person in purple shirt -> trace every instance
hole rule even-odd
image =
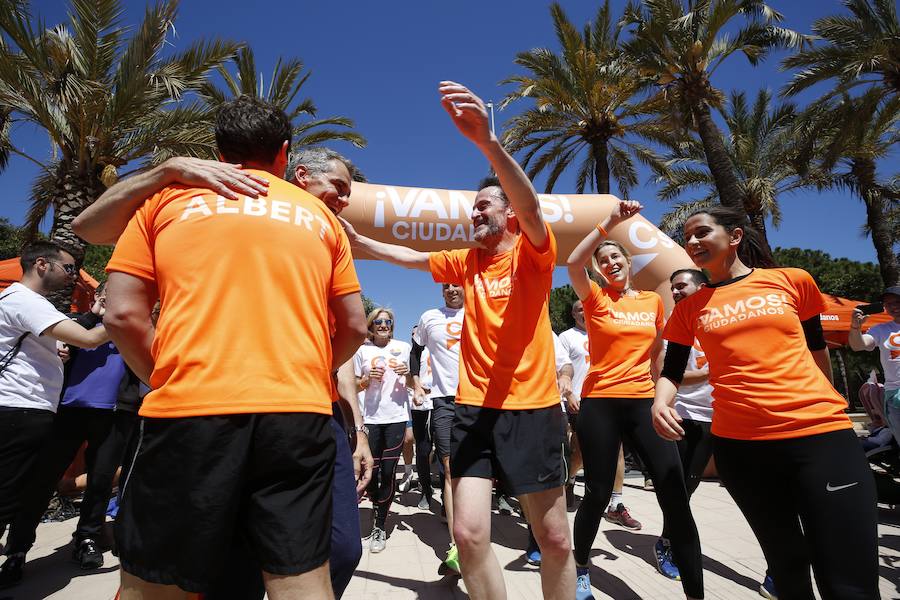
[[[129,371],[113,342],[107,342],[93,349],[72,348],[65,369],[63,387],[50,441],[38,456],[32,475],[25,484],[20,509],[11,524],[6,554],[24,556],[34,544],[36,528],[62,475],[86,441],[87,487],[81,504],[79,521],[73,536],[73,558],[84,569],[95,569],[103,566],[103,554],[99,543],[116,471],[121,463],[124,448],[136,419],[137,407],[130,401],[119,401],[137,395],[127,393],[128,389],[137,385],[137,378]],[[105,308],[105,289],[101,283],[90,312],[74,316],[74,320],[88,330],[100,325]],[[23,560],[9,564],[19,564],[18,570],[6,564],[0,572],[0,588],[14,584],[21,580]]]

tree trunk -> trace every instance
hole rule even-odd
[[[72,223],[76,217],[100,195],[101,186],[95,177],[67,170],[61,164],[54,192],[54,214],[50,237],[54,241],[60,244],[73,255],[80,270],[84,260],[85,242],[72,231]],[[75,284],[73,283],[46,296],[59,311],[69,312]]]
[[[900,284],[900,266],[897,255],[894,251],[895,242],[886,209],[886,204],[881,191],[876,183],[875,168],[874,162],[868,159],[855,159],[852,164],[852,171],[857,181],[860,195],[866,208],[867,223],[875,250],[884,286],[886,287]]]
[[[695,110],[697,128],[701,139],[709,168],[714,180],[721,204],[739,210],[746,215],[746,209],[743,203],[738,179],[735,173],[733,165],[724,144],[721,132],[713,120],[708,105],[701,103]]]
[[[593,151],[595,159],[595,177],[598,194],[610,194],[610,172],[608,156],[607,142],[600,142],[593,145]]]

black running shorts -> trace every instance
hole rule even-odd
[[[546,408],[527,410],[508,410],[477,407],[457,404],[452,432],[450,465],[453,478],[470,477],[501,479],[508,493],[517,496],[563,486],[566,481],[568,468],[565,462],[565,428],[560,403]]]
[[[323,565],[329,558],[331,531],[331,491],[336,448],[329,416],[309,413],[272,413],[163,419],[143,418],[136,453],[124,459],[134,464],[123,487],[122,501],[116,524],[116,538],[122,569],[148,582],[176,585],[189,592],[206,592],[240,538],[253,553],[263,571],[280,575],[302,574]]]
[[[451,438],[451,434],[456,406],[454,396],[432,397],[433,407],[431,417],[432,437],[438,457],[442,459],[450,455]]]

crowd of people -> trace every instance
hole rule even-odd
[[[291,131],[286,115],[263,101],[243,96],[220,109],[214,131],[222,162],[178,158],[115,185],[76,220],[77,233],[90,242],[117,244],[92,311],[73,319],[53,308],[46,296],[72,282],[78,271],[73,253],[53,242],[34,243],[21,254],[24,277],[0,294],[0,341],[9,349],[0,361],[0,525],[10,528],[0,586],[18,584],[49,497],[77,449],[86,441],[87,485],[73,542],[73,557],[87,570],[103,565],[99,538],[112,489],[118,487],[115,543],[121,566],[121,599],[182,598],[187,591],[208,598],[341,598],[368,542],[370,553],[386,551],[392,501],[418,475],[418,508],[445,515],[448,547],[441,572],[460,574],[472,599],[506,598],[503,573],[490,544],[493,495],[516,498],[529,528],[528,562],[539,565],[544,598],[589,600],[604,582],[590,579],[590,557],[601,520],[640,530],[623,497],[625,448],[638,460],[658,499],[665,523],[654,550],[660,575],[680,581],[686,598],[704,598],[701,542],[689,502],[712,456],[726,488],[757,537],[769,567],[759,593],[769,598],[814,599],[811,569],[821,598],[878,598],[877,519],[874,479],[835,387],[819,316],[825,306],[814,280],[803,270],[776,267],[743,215],[718,206],[696,211],[684,224],[685,249],[697,267],[673,272],[670,281],[675,308],[669,316],[658,293],[634,287],[630,252],[609,234],[643,208],[635,201],[620,201],[564,261],[577,299],[571,309],[575,326],[556,337],[550,327],[549,296],[558,249],[529,179],[492,133],[483,101],[460,83],[440,82],[441,103],[458,129],[487,159],[495,176],[481,182],[470,214],[477,247],[427,253],[367,238],[338,216],[349,202],[356,169],[345,157],[320,147],[289,154]],[[442,295],[441,305],[422,314],[410,337],[395,333],[395,313],[384,306],[365,314],[351,253],[357,251],[400,266],[430,272]],[[886,375],[886,420],[896,433],[900,422],[900,288],[889,287],[883,305],[895,321],[862,334],[857,313],[849,342],[855,349],[880,349]],[[371,531],[361,531],[358,504],[364,494],[372,503]],[[585,495],[577,503],[573,483],[583,469]],[[237,282],[234,273],[253,273],[252,284]],[[573,531],[566,512],[577,509]]]

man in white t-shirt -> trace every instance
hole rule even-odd
[[[435,450],[444,470],[443,504],[447,519],[451,545],[441,568],[459,571],[458,554],[453,538],[453,517],[450,462],[450,449],[451,431],[455,410],[455,401],[459,379],[459,361],[460,339],[464,314],[464,291],[462,286],[446,283],[441,286],[444,306],[426,311],[420,318],[413,339],[413,365],[419,362],[423,349],[427,349],[430,355],[432,380],[430,397],[433,406],[431,414],[431,432]],[[425,393],[420,380],[414,375],[414,404],[424,403]]]
[[[561,333],[559,337],[563,347],[568,354],[573,367],[572,389],[567,397],[568,402],[569,438],[571,454],[566,492],[567,510],[574,511],[576,507],[576,498],[574,492],[574,485],[577,472],[582,468],[582,459],[575,429],[575,423],[580,405],[583,384],[590,366],[590,360],[583,305],[580,300],[575,300],[571,312],[575,326]],[[641,530],[642,524],[632,517],[623,500],[625,466],[623,450],[620,444],[616,475],[609,505],[604,516],[608,521],[633,530]]]
[[[884,416],[895,438],[900,442],[900,286],[892,286],[885,289],[882,295],[884,310],[893,320],[889,322],[873,326],[864,334],[860,329],[866,317],[860,309],[854,309],[848,339],[850,347],[855,351],[870,351],[879,348],[880,360],[884,373]]]
[[[24,250],[20,259],[23,275],[21,282],[14,283],[0,293],[0,380],[0,536],[16,514],[25,478],[31,469],[38,450],[50,434],[63,383],[63,364],[57,352],[57,341],[83,348],[93,348],[109,340],[105,328],[101,325],[89,331],[54,308],[45,296],[68,285],[77,277],[78,270],[74,257],[57,243],[44,241],[31,244]],[[0,586],[5,587],[16,584],[21,577],[25,554],[9,556],[0,570]]]

